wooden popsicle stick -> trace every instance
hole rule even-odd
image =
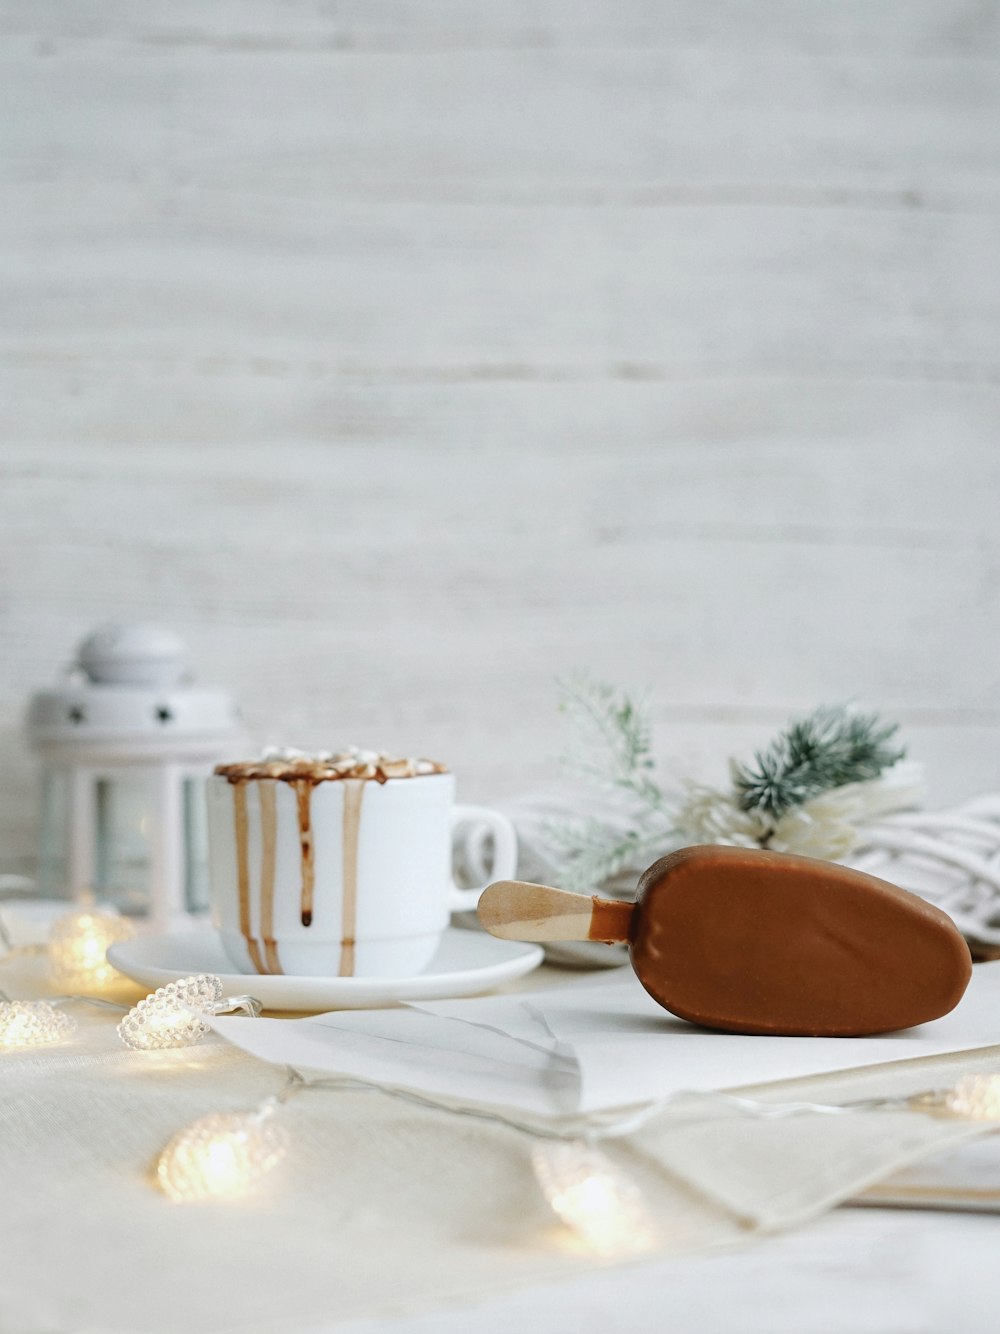
[[[585,896],[546,886],[516,881],[500,881],[487,886],[479,900],[478,911],[480,922],[489,933],[500,938],[525,941],[543,941],[592,940],[610,943],[628,940],[634,904]]]

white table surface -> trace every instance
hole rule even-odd
[[[654,1334],[867,1334],[994,1334],[1000,1324],[1000,1269],[997,1264],[1000,1218],[990,1215],[844,1207],[808,1226],[728,1253],[650,1263],[598,1273],[586,1280],[532,1287],[471,1307],[467,1304],[407,1318],[350,1321],[336,1326],[338,1334],[467,1334],[509,1334],[513,1329],[529,1334]]]

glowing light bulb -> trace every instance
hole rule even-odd
[[[533,1168],[547,1202],[560,1219],[577,1233],[589,1248],[605,1256],[644,1252],[656,1245],[655,1231],[646,1213],[638,1187],[597,1148],[582,1141],[562,1142],[549,1141],[536,1146],[532,1153]]]
[[[968,1075],[959,1080],[955,1087],[945,1095],[945,1104],[948,1111],[955,1115],[975,1120],[989,1120],[1000,1119],[1000,1075]]]
[[[70,1035],[76,1028],[76,1020],[46,1001],[0,1001],[0,1048],[24,1048],[55,1043]]]
[[[276,1103],[272,1100],[253,1112],[210,1114],[199,1119],[173,1137],[160,1154],[156,1169],[158,1182],[162,1190],[175,1202],[187,1203],[238,1198],[251,1192],[259,1182],[284,1156],[287,1146],[286,1130],[272,1120]]]
[[[124,1044],[134,1049],[147,1050],[189,1046],[198,1043],[211,1030],[201,1017],[240,1009],[254,1017],[260,1013],[261,1005],[254,997],[244,996],[222,999],[222,979],[215,975],[201,974],[176,981],[159,988],[131,1009],[116,1029]]]
[[[125,1045],[135,1049],[148,1050],[191,1045],[201,1040],[210,1030],[198,1015],[214,1013],[222,994],[222,982],[218,976],[202,974],[179,980],[161,987],[134,1006],[117,1026],[118,1034]]]
[[[133,935],[132,923],[114,913],[94,908],[69,913],[58,919],[52,926],[49,946],[50,970],[55,984],[68,990],[101,989],[121,977],[106,958],[106,951],[112,945]]]

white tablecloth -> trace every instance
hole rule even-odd
[[[206,1112],[250,1107],[282,1085],[281,1072],[217,1040],[182,1051],[139,1054],[119,1045],[112,1016],[80,1009],[80,1033],[68,1044],[5,1055],[0,1150],[6,1206],[0,1214],[0,1329],[9,1334],[303,1334],[362,1317],[433,1310],[554,1279],[590,1281],[598,1265],[556,1222],[531,1177],[526,1137],[510,1129],[404,1105],[376,1092],[306,1092],[281,1113],[293,1141],[287,1158],[252,1199],[234,1205],[174,1205],[155,1189],[148,1173],[158,1151],[176,1130]],[[811,1218],[895,1165],[976,1132],[976,1128],[905,1113],[768,1122],[742,1119],[730,1108],[708,1116],[680,1106],[608,1152],[640,1182],[667,1255],[731,1246]],[[1000,1068],[1000,1048],[771,1086],[762,1097],[833,1100],[910,1092],[952,1081],[959,1070]],[[8,992],[25,995],[31,981],[27,965],[5,966]],[[651,1268],[648,1259],[632,1268],[638,1283]]]

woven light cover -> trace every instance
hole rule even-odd
[[[77,1026],[75,1019],[46,1001],[0,1001],[0,1048],[23,1048],[49,1044],[60,1041],[74,1032]]]
[[[132,1049],[149,1050],[188,1046],[200,1041],[210,1031],[199,1015],[214,1013],[222,998],[223,985],[220,978],[213,975],[199,974],[164,985],[133,1007],[116,1028],[122,1041]]]
[[[50,935],[49,954],[52,979],[56,986],[65,991],[99,990],[120,979],[120,975],[107,960],[106,952],[109,947],[134,935],[134,928],[130,921],[112,912],[94,909],[69,912],[55,922]]]
[[[952,1114],[975,1120],[1000,1120],[1000,1075],[968,1075],[959,1080],[954,1089],[949,1092],[946,1097],[947,1108]]]
[[[548,1141],[537,1144],[532,1152],[532,1165],[545,1198],[556,1215],[573,1230],[588,1249],[605,1256],[639,1254],[655,1246],[655,1234],[645,1209],[640,1190],[599,1148],[582,1140],[564,1142]]]
[[[160,1154],[156,1169],[159,1186],[173,1201],[181,1203],[234,1199],[250,1193],[286,1153],[287,1135],[282,1126],[274,1122],[269,1109],[250,1112],[211,1114],[200,1118],[174,1136]]]

